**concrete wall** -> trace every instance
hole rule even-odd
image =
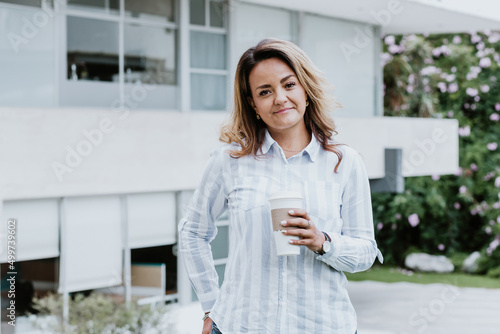
[[[15,199],[162,191],[192,189],[197,186],[210,151],[218,145],[218,133],[220,125],[227,115],[223,113],[188,113],[147,111],[115,112],[111,110],[91,109],[69,109],[0,108],[0,196],[4,199]],[[363,155],[370,179],[384,177],[384,148],[403,147],[403,176],[408,176],[455,173],[458,168],[458,123],[454,120],[376,117],[372,118],[347,118],[335,117],[338,128],[338,140],[355,148]]]

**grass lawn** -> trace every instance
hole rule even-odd
[[[415,272],[410,275],[408,273],[404,274],[401,269],[383,266],[375,266],[367,271],[353,274],[345,273],[349,281],[361,281],[368,280],[391,283],[396,282],[407,282],[423,284],[440,283],[454,285],[460,287],[478,287],[485,288],[500,289],[500,279],[491,278],[484,276],[461,273],[438,274],[436,273],[421,273]]]

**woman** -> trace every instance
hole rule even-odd
[[[334,143],[331,138],[336,129],[329,113],[335,105],[329,95],[327,83],[303,51],[290,42],[268,39],[247,50],[240,59],[235,78],[235,104],[231,119],[221,130],[221,140],[227,144],[214,151],[204,173],[201,185],[195,193],[179,226],[180,249],[191,281],[205,312],[203,334],[214,333],[232,334],[237,333],[341,333],[352,334],[356,332],[356,315],[345,288],[347,282],[343,271],[354,272],[368,269],[379,254],[374,238],[369,181],[360,155],[351,148]],[[300,191],[305,200],[305,209],[290,213],[294,218],[281,223],[292,228],[282,233],[300,237],[293,243],[301,248],[299,256],[277,256],[272,234],[269,195],[276,190]],[[223,283],[220,290],[209,244],[216,234],[215,221],[225,210],[229,211],[230,250]]]

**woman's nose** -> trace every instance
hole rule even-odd
[[[276,91],[275,100],[275,104],[278,105],[282,105],[286,103],[288,99],[287,98],[286,93],[283,89],[279,89],[277,90]]]

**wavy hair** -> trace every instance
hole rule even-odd
[[[252,96],[249,81],[250,72],[260,62],[267,59],[276,58],[284,62],[292,69],[300,83],[303,87],[310,102],[304,115],[305,125],[310,134],[314,135],[323,148],[334,153],[338,156],[338,162],[334,169],[336,173],[342,158],[342,152],[335,147],[342,144],[333,144],[330,139],[336,133],[334,121],[329,113],[340,105],[333,99],[332,88],[323,75],[300,48],[291,42],[275,39],[264,39],[254,47],[249,48],[240,58],[235,75],[234,94],[234,106],[230,117],[222,127],[219,140],[227,144],[236,143],[241,147],[229,152],[233,158],[239,158],[251,154],[256,158],[264,140],[263,129],[267,127],[262,119],[258,120],[254,110],[248,101]]]

